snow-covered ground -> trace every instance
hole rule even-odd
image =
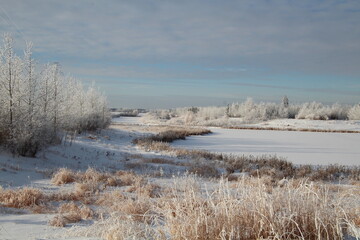
[[[114,120],[115,124],[111,127],[96,134],[87,133],[71,138],[70,136],[58,146],[52,146],[39,153],[36,158],[15,157],[5,152],[0,153],[0,185],[4,188],[12,188],[28,186],[39,188],[45,191],[59,191],[58,187],[50,183],[50,175],[56,168],[65,167],[75,170],[86,170],[88,166],[109,171],[126,169],[126,164],[137,162],[135,155],[140,155],[145,158],[162,155],[160,153],[142,152],[130,142],[143,133],[137,129],[141,128],[141,117],[122,117]],[[321,164],[337,163],[359,165],[360,150],[358,146],[360,139],[360,134],[300,132],[272,131],[242,130],[211,128],[214,133],[210,135],[190,137],[183,141],[177,141],[173,145],[189,148],[206,149],[212,151],[242,154],[276,154],[283,156],[296,163]],[[52,214],[32,214],[26,211],[6,208],[0,206],[0,239],[8,240],[23,239],[57,239],[88,240],[97,238],[81,238],[67,237],[67,228],[50,227],[47,223],[53,216]],[[273,121],[256,125],[280,127],[292,124],[297,126],[313,128],[345,130],[360,130],[360,122],[346,122],[336,121],[332,122],[318,121]],[[181,172],[180,166],[162,164],[161,169],[165,172]],[[153,168],[161,168],[153,164]]]
[[[15,156],[5,152],[0,152],[0,187],[9,188],[25,187],[26,186],[38,188],[46,192],[59,191],[59,187],[52,185],[49,178],[52,172],[59,168],[64,167],[74,170],[85,170],[89,167],[108,171],[123,170],[126,163],[130,162],[128,156],[137,152],[136,147],[130,142],[134,137],[139,136],[139,133],[124,131],[115,127],[110,127],[109,129],[103,130],[97,134],[85,133],[75,137],[72,141],[70,136],[59,145],[50,147],[39,153],[36,158],[31,158]],[[32,212],[2,207],[0,203],[0,240],[40,240],[48,239],[87,240],[92,240],[98,238],[73,237],[69,237],[67,233],[69,227],[63,228],[53,227],[48,225],[48,221],[55,216],[52,214],[32,214]]]
[[[254,155],[271,154],[285,157],[290,161],[297,164],[313,164],[311,165],[325,164],[360,165],[360,150],[359,146],[360,140],[360,134],[356,133],[337,133],[278,131],[250,130],[225,129],[217,128],[211,128],[213,134],[202,136],[192,136],[187,138],[187,140],[179,140],[173,143],[174,146],[184,148],[209,150],[214,152],[218,152],[236,154],[250,154]]]
[[[254,124],[245,124],[241,126],[248,127],[273,128],[292,129],[306,129],[335,130],[339,130],[360,131],[360,121],[331,120],[326,121],[322,120],[318,120],[296,119],[276,119],[262,122]]]
[[[116,123],[127,124],[141,124],[141,118],[143,115],[144,114],[139,114],[139,117],[120,117],[114,118],[113,117],[112,122],[116,124]]]

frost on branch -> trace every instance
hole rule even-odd
[[[38,150],[47,145],[56,142],[63,131],[77,131],[92,130],[105,127],[110,123],[110,118],[107,107],[106,99],[93,85],[85,90],[81,83],[72,77],[64,76],[58,63],[48,64],[44,67],[38,66],[32,56],[32,43],[27,43],[23,56],[17,56],[14,51],[13,43],[13,39],[10,34],[5,34],[3,40],[3,44],[0,48],[0,144],[7,146],[12,152],[26,156],[34,156]]]

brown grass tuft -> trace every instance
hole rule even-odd
[[[61,168],[55,173],[52,179],[52,183],[56,185],[61,185],[71,183],[76,181],[78,177],[76,173],[71,170],[70,170],[66,168]]]
[[[165,164],[176,165],[176,163],[172,160],[167,159],[163,158],[144,158],[141,160],[145,163],[150,163],[161,164]]]
[[[57,215],[52,219],[50,220],[48,224],[51,226],[58,227],[64,227],[68,224],[71,223],[75,223],[81,221],[81,216],[77,214],[68,214],[64,215]]]
[[[189,169],[189,173],[198,175],[198,176],[210,178],[212,177],[217,178],[221,175],[220,174],[216,166],[214,166],[214,163],[212,163],[208,162],[208,163],[195,164],[190,167]]]
[[[142,181],[143,179],[144,178],[130,171],[117,171],[115,174],[115,176],[119,178],[122,186],[128,186],[132,185],[136,182],[138,181]]]
[[[29,206],[39,205],[43,203],[44,201],[44,195],[39,189],[31,188],[24,188],[22,189],[14,190],[8,189],[10,190],[0,190],[0,203],[5,206],[7,207],[18,208],[31,207]]]
[[[117,212],[123,216],[123,219],[129,219],[129,218],[135,221],[142,222],[150,223],[151,222],[151,218],[153,217],[150,210],[152,206],[152,204],[149,200],[148,198],[140,198],[135,200],[130,198],[123,201],[118,202],[112,205],[111,208],[112,210]]]
[[[173,239],[315,239],[342,239],[349,225],[354,224],[355,219],[351,218],[348,210],[343,204],[342,200],[329,193],[327,187],[322,185],[313,185],[304,181],[296,187],[291,184],[286,184],[282,188],[276,187],[268,191],[267,183],[260,179],[248,179],[244,182],[240,181],[236,190],[231,191],[226,184],[220,184],[219,188],[214,191],[204,195],[190,188],[183,193],[176,196],[158,211],[166,217],[164,228]]]
[[[116,190],[112,190],[114,191],[104,193],[104,194],[97,199],[96,204],[102,206],[110,207],[111,206],[115,203],[121,201],[122,201],[127,198],[126,197],[122,191]]]
[[[59,206],[58,210],[59,214],[49,221],[49,225],[51,226],[60,227],[64,227],[68,224],[71,223],[75,223],[80,221],[83,219],[92,219],[94,215],[94,211],[90,208],[88,206],[84,206],[80,207],[73,202],[69,202],[71,203],[65,203]]]

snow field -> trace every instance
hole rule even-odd
[[[275,154],[279,156],[286,157],[288,161],[298,164],[323,165],[331,164],[350,165],[360,165],[360,149],[358,145],[360,142],[360,134],[340,133],[306,132],[282,131],[243,130],[229,129],[211,128],[213,134],[205,136],[194,136],[188,137],[186,141],[180,140],[173,143],[173,146],[183,148],[208,150],[214,152],[242,155],[248,155],[249,154],[257,156],[266,154],[271,155]]]

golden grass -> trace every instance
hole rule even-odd
[[[70,183],[75,182],[78,177],[76,173],[73,171],[66,168],[61,168],[55,173],[52,179],[52,183],[56,185],[61,185]]]
[[[60,201],[64,201],[56,210],[57,215],[48,223],[52,226],[63,227],[76,222],[87,219],[98,219],[99,214],[95,213],[87,204],[91,204],[101,209],[105,220],[98,220],[94,226],[86,229],[86,235],[101,237],[107,239],[187,239],[191,240],[220,239],[342,239],[348,234],[360,238],[353,230],[360,226],[360,190],[358,185],[338,185],[313,182],[307,179],[298,178],[279,181],[269,173],[261,174],[261,168],[272,173],[272,168],[260,167],[256,178],[243,176],[231,182],[224,179],[211,179],[205,188],[201,178],[191,175],[174,179],[172,184],[164,187],[149,182],[143,177],[132,172],[120,171],[113,173],[105,173],[90,169],[84,173],[76,172],[74,191],[68,194],[45,194],[37,189],[28,188],[13,190],[0,189],[0,202],[3,206],[22,208],[28,208],[32,206],[39,206],[40,210],[44,202],[50,203],[55,202],[54,207]],[[116,186],[129,186],[120,188],[106,188],[109,179],[114,179],[120,183]],[[274,168],[278,166],[287,167],[281,162],[272,163]],[[312,171],[305,167],[300,170],[306,175]],[[337,168],[332,167],[328,170],[333,174],[337,174]],[[198,172],[206,167],[198,165]]]
[[[235,183],[222,180],[215,182],[212,188],[202,191],[196,183],[200,180],[189,175],[189,177],[175,179],[173,187],[163,192],[159,198],[139,197],[126,197],[123,192],[115,191],[106,196],[111,201],[103,201],[113,213],[110,217],[97,223],[88,230],[96,236],[108,239],[180,239],[198,240],[213,239],[307,239],[342,239],[348,234],[359,238],[353,230],[359,223],[359,192],[357,188],[339,187],[331,187],[334,185],[318,184],[304,180],[289,180],[280,187],[269,184],[269,178],[259,178],[245,177]]]
[[[80,207],[73,202],[68,202],[70,203],[64,203],[59,206],[58,211],[59,215],[57,215],[52,219],[48,222],[50,226],[60,227],[64,227],[68,224],[71,223],[75,223],[80,221],[84,219],[93,219],[94,215],[94,211],[90,208],[87,206],[82,206]]]
[[[69,213],[71,214],[61,215],[57,215],[52,219],[50,220],[48,224],[51,226],[58,227],[64,227],[68,224],[71,223],[75,223],[81,221],[81,216],[77,214],[75,214]]]
[[[13,190],[11,189],[6,190],[0,189],[0,202],[3,206],[15,208],[22,208],[29,207],[37,205],[44,203],[44,194],[38,189],[26,187],[27,188]]]
[[[151,135],[147,137],[143,138],[138,138],[133,140],[133,143],[138,144],[140,140],[141,141],[148,140],[146,141],[155,142],[165,142],[170,143],[176,140],[183,139],[184,139],[188,136],[195,135],[203,135],[211,133],[211,131],[207,129],[199,128],[172,128],[172,129],[164,131],[161,132],[155,135]]]
[[[176,165],[175,161],[163,158],[144,158],[143,157],[142,162],[147,163],[163,164],[165,164]]]
[[[53,184],[57,185],[61,185],[75,182],[80,193],[85,193],[89,191],[93,193],[102,188],[109,186],[122,186],[131,185],[135,181],[136,175],[130,172],[123,171],[119,171],[114,174],[106,172],[101,172],[96,170],[92,168],[88,168],[85,172],[75,172],[71,170],[65,168],[61,168],[54,174],[51,180]]]
[[[216,166],[215,167],[213,163],[195,163],[191,165],[188,170],[190,174],[195,174],[202,177],[209,177],[209,178],[213,177],[217,178],[220,177],[220,174]]]
[[[317,186],[304,182],[296,187],[289,184],[283,188],[273,188],[269,194],[266,185],[261,179],[247,179],[246,182],[240,182],[235,190],[230,190],[224,181],[215,191],[204,195],[190,188],[186,190],[183,194],[179,194],[159,210],[166,218],[164,229],[171,235],[171,239],[342,239],[349,224],[354,224],[347,206],[342,206],[341,201],[331,194],[325,186]]]

